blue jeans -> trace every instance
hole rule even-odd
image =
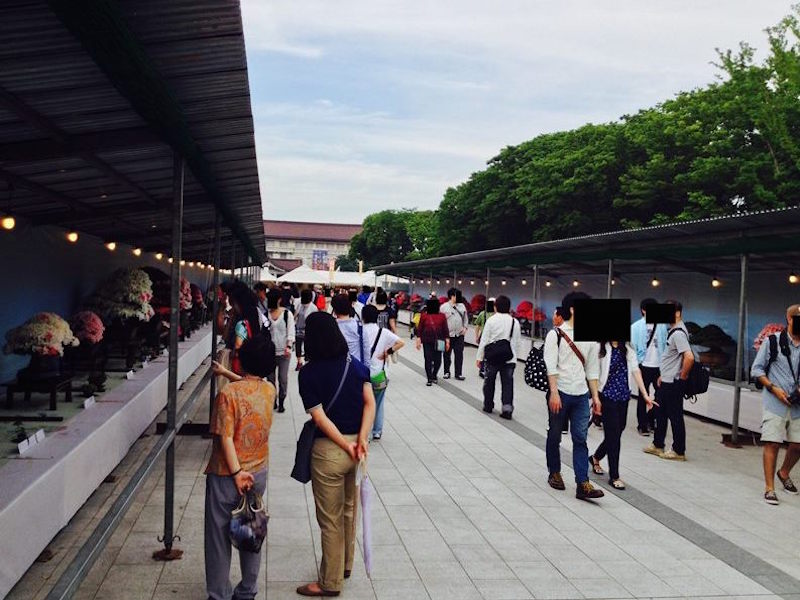
[[[378,391],[373,390],[375,396],[376,406],[376,412],[372,432],[373,436],[382,434],[384,415],[384,403],[383,403],[386,391],[388,386],[382,390]]]
[[[548,470],[550,474],[561,472],[560,445],[562,430],[566,422],[569,421],[573,447],[572,452],[575,481],[579,484],[588,480],[588,457],[587,434],[590,418],[589,392],[579,395],[571,395],[559,391],[562,407],[558,414],[554,414],[548,409],[549,416],[546,452]]]

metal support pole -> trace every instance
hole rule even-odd
[[[236,276],[236,245],[234,239],[231,242],[231,276],[234,280]]]
[[[219,310],[219,300],[218,296],[219,276],[221,245],[221,219],[218,211],[216,212],[215,219],[214,245],[213,262],[213,279],[212,288],[213,292],[212,309],[212,345],[211,354],[213,359],[216,360],[217,354],[217,339],[219,334],[217,318]],[[211,423],[211,416],[216,396],[216,377],[212,377],[210,384],[209,423]]]
[[[171,268],[171,290],[168,378],[167,417],[167,431],[174,431],[176,424],[176,409],[178,386],[178,331],[180,322],[179,295],[181,271],[182,245],[183,196],[184,186],[184,162],[181,156],[175,152],[173,160],[172,242],[172,254],[174,258]],[[164,528],[163,542],[165,547],[165,558],[172,554],[173,543],[175,539],[173,526],[174,510],[174,490],[175,446],[173,440],[168,447],[166,453]]]
[[[412,272],[409,279],[409,301],[411,296],[413,296],[414,292],[414,275]]]
[[[488,302],[489,297],[490,283],[490,269],[488,266],[486,270],[485,292],[486,301]]]
[[[532,296],[532,301],[533,305],[532,312],[532,318],[531,339],[533,340],[535,333],[536,317],[536,313],[538,301],[538,288],[539,272],[539,268],[538,264],[534,265],[534,270],[532,286],[533,287]]]
[[[429,283],[429,295],[432,295],[433,293],[433,273],[431,270],[430,274]]]
[[[747,293],[748,255],[743,253],[740,257],[740,266],[741,270],[740,283],[737,347],[735,369],[735,382],[734,395],[731,436],[731,445],[738,445],[738,435],[743,362],[744,355],[746,303]]]
[[[608,261],[608,267],[607,290],[607,298],[610,299],[612,298],[612,281],[614,277],[614,258],[609,258]]]
[[[457,271],[455,270],[454,269],[452,283],[452,287],[456,287],[458,286],[457,281]]]

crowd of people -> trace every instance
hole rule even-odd
[[[210,428],[215,441],[207,470],[205,553],[208,594],[213,599],[253,597],[259,561],[240,552],[242,581],[233,591],[228,578],[232,549],[225,530],[240,496],[250,490],[263,495],[267,479],[269,429],[275,412],[285,412],[291,357],[295,355],[301,401],[317,429],[311,457],[311,480],[322,543],[322,562],[319,580],[296,589],[303,596],[338,596],[353,567],[357,466],[368,456],[370,443],[382,438],[390,364],[405,344],[397,332],[398,311],[393,296],[381,289],[324,291],[318,288],[269,287],[258,282],[252,290],[238,280],[221,284],[217,325],[226,344],[214,363],[219,383]],[[670,323],[648,323],[647,312],[659,304],[651,297],[640,302],[641,318],[631,325],[629,340],[574,341],[575,307],[590,296],[574,291],[563,298],[541,350],[547,381],[546,401],[548,420],[546,455],[549,486],[558,491],[567,489],[561,472],[560,437],[568,432],[572,440],[572,463],[578,500],[600,499],[605,493],[589,481],[589,470],[599,476],[606,475],[601,462],[607,460],[609,485],[619,491],[626,487],[620,475],[621,436],[627,424],[629,400],[636,398],[636,426],[640,436],[654,436],[643,452],[665,460],[685,462],[687,445],[683,409],[687,382],[695,361],[680,302],[669,299]],[[798,493],[789,475],[800,454],[800,304],[787,308],[785,331],[762,345],[752,367],[752,376],[763,389],[763,422],[765,502],[778,504],[774,483],[776,475],[786,493]],[[520,324],[512,314],[510,298],[502,295],[488,300],[483,312],[474,319],[477,347],[476,368],[483,379],[483,411],[493,413],[498,375],[500,380],[500,417],[511,421],[514,410],[514,377],[521,337]],[[412,328],[417,350],[422,350],[427,387],[436,385],[443,364],[445,379],[465,380],[464,363],[465,336],[472,321],[460,290],[452,287],[444,299],[429,297]],[[592,422],[603,428],[603,440],[590,455],[586,439]],[[781,467],[776,470],[779,448],[784,439],[790,443]],[[672,443],[668,450],[665,441],[671,427]]]

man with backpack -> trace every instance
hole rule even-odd
[[[563,298],[559,312],[565,319],[563,323],[549,332],[545,339],[543,352],[549,385],[548,406],[549,417],[546,450],[547,465],[549,473],[548,483],[553,489],[560,490],[566,489],[561,473],[560,442],[565,422],[569,422],[572,440],[573,467],[576,484],[576,498],[586,500],[604,497],[603,491],[592,486],[588,478],[589,460],[587,437],[591,413],[602,414],[598,390],[598,383],[600,371],[598,354],[599,350],[597,342],[576,342],[571,339],[574,335],[575,301],[591,299],[584,292],[571,292]]]
[[[511,304],[509,297],[501,295],[494,301],[495,315],[486,321],[478,348],[476,365],[480,370],[482,362],[486,360],[483,390],[483,411],[489,413],[493,412],[496,379],[499,372],[502,389],[501,396],[502,405],[500,417],[508,420],[512,419],[514,374],[517,356],[517,350],[520,340],[520,325],[509,313]]]
[[[444,379],[450,379],[451,353],[454,354],[455,372],[455,378],[461,381],[465,379],[462,373],[463,369],[464,339],[467,330],[469,319],[467,309],[463,301],[462,292],[454,287],[447,291],[448,301],[442,305],[440,310],[446,316],[450,340],[450,350],[444,353]]]
[[[377,324],[380,328],[389,329],[393,334],[397,334],[396,328],[397,312],[389,304],[389,300],[386,292],[379,288],[375,294],[375,302],[374,304],[378,311]]]
[[[635,351],[646,391],[650,394],[650,386],[655,386],[660,373],[659,369],[660,361],[666,346],[667,329],[665,324],[646,323],[647,306],[658,304],[654,298],[645,298],[640,304],[641,318],[633,323],[631,327],[631,346]],[[637,429],[640,435],[647,436],[654,430],[657,419],[658,409],[654,404],[649,412],[645,397],[640,393],[638,398],[637,409]]]
[[[295,341],[295,320],[291,312],[281,305],[281,292],[276,289],[271,289],[266,296],[268,312],[267,319],[269,332],[275,348],[275,367],[267,378],[274,386],[276,382],[275,369],[278,371],[278,396],[274,408],[280,413],[285,411],[284,403],[288,390],[288,373],[293,345]]]
[[[774,487],[777,459],[780,446],[785,439],[789,444],[782,466],[776,473],[786,493],[798,494],[798,490],[790,478],[790,472],[800,457],[800,305],[792,305],[786,310],[787,330],[769,336],[760,347],[751,369],[751,375],[762,389],[762,417],[761,440],[764,444],[763,463],[766,487],[764,498],[766,503],[776,506],[779,502]]]
[[[666,346],[660,362],[660,375],[657,380],[656,399],[660,407],[652,445],[645,448],[644,452],[667,460],[686,461],[686,431],[683,411],[684,397],[687,392],[687,385],[695,360],[689,341],[689,334],[682,319],[682,303],[670,299],[666,303],[674,306],[674,316],[667,335]],[[673,442],[671,450],[665,452],[665,443],[668,421],[672,427]]]

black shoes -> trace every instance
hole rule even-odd
[[[504,411],[500,413],[500,417],[507,420],[512,420],[512,414],[513,413]]]
[[[491,414],[493,411],[493,409],[488,407],[484,406],[482,410],[483,410],[483,412]]]
[[[433,384],[434,383],[430,380],[429,379],[426,383],[426,386],[431,387]]]
[[[285,408],[283,405],[279,405],[281,406],[278,406],[277,411],[278,413],[282,413],[285,412]]]
[[[459,381],[464,381],[466,378],[462,375],[457,375],[456,374],[455,379]]]
[[[444,379],[450,379],[450,374],[449,372],[445,372],[444,375]]]

